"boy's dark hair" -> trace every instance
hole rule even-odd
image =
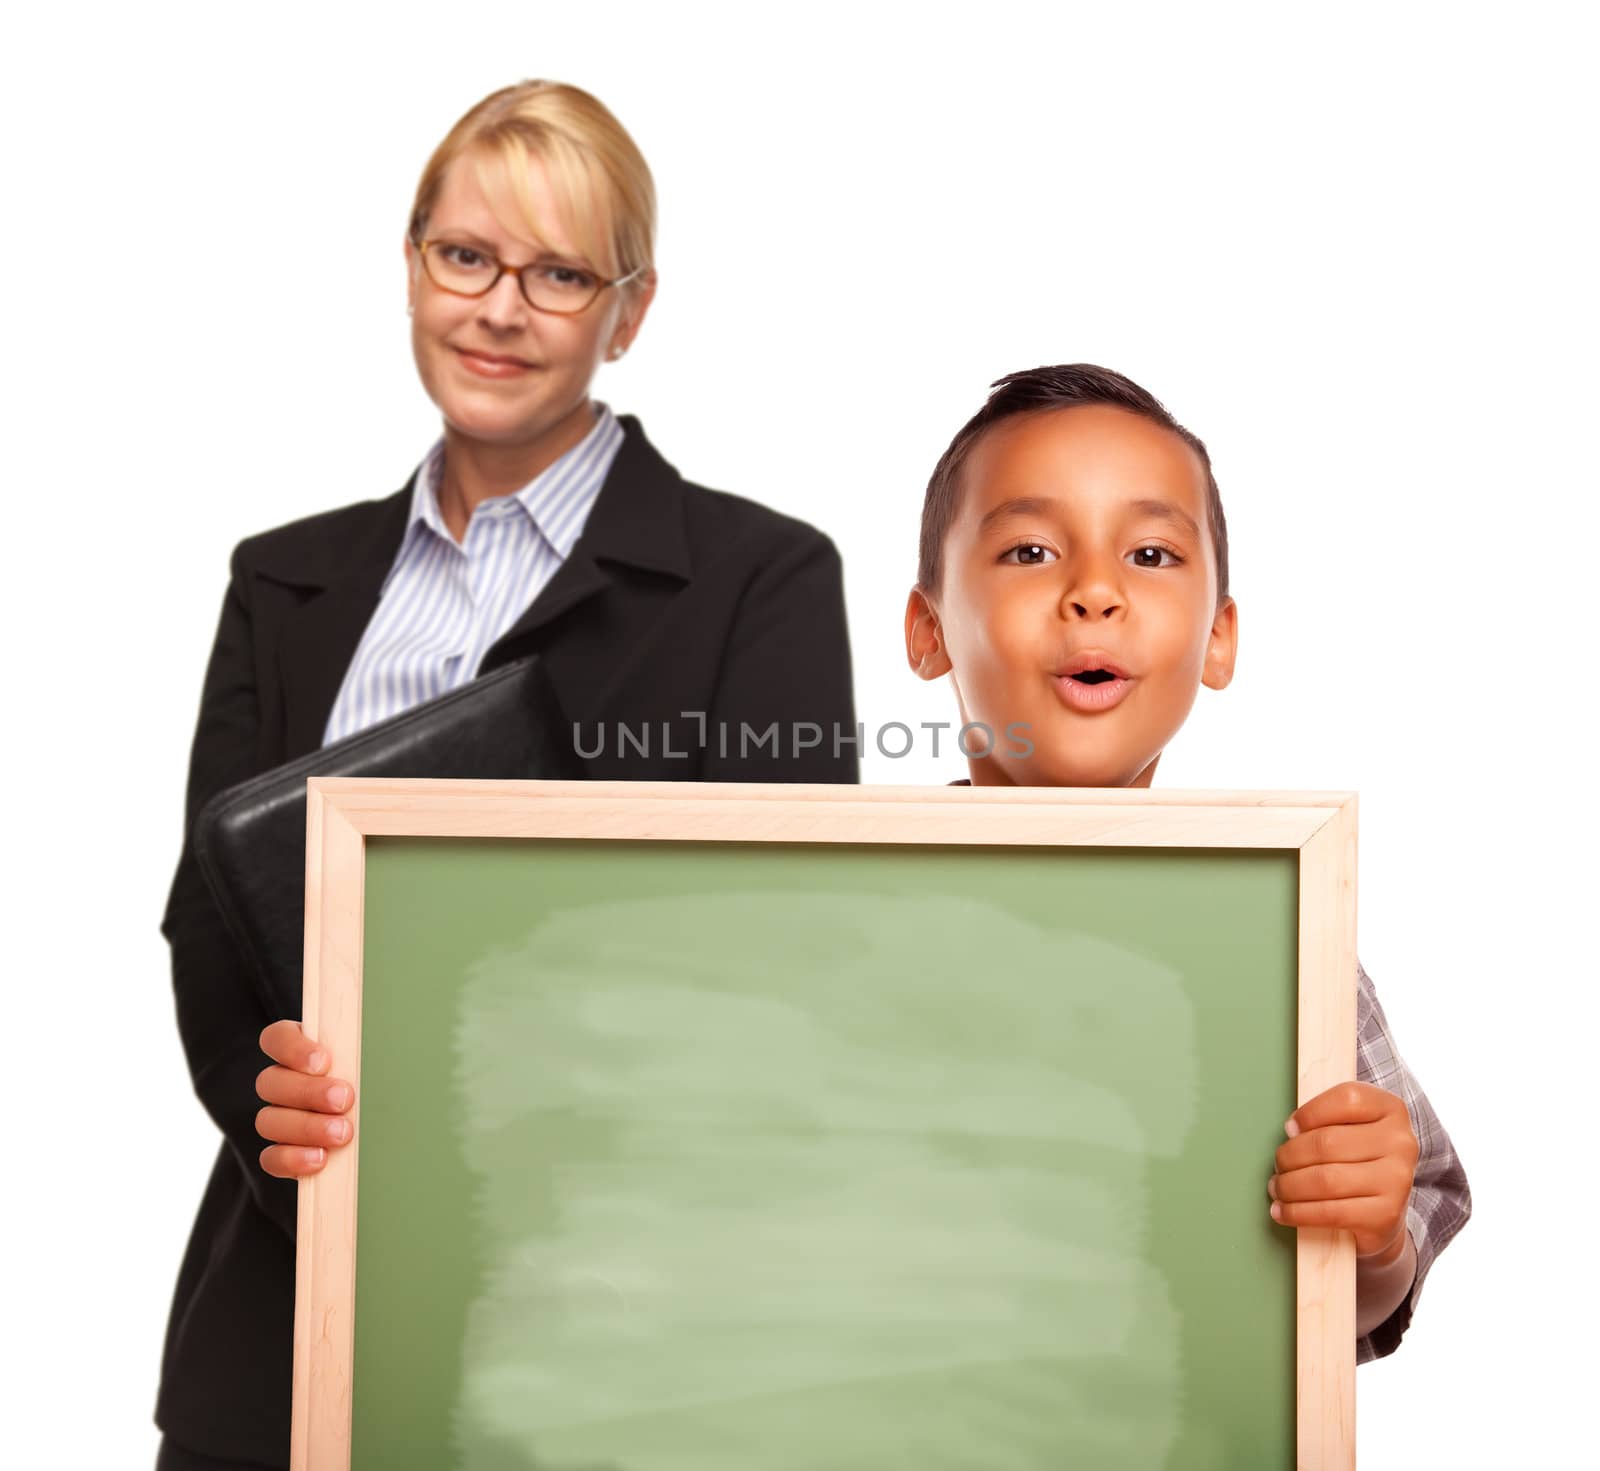
[[[927,592],[936,591],[941,580],[943,545],[959,505],[959,474],[975,443],[993,426],[1016,415],[1095,404],[1111,405],[1139,415],[1178,435],[1197,454],[1206,472],[1207,518],[1217,564],[1219,601],[1228,594],[1228,548],[1226,526],[1219,492],[1204,442],[1177,422],[1152,394],[1118,372],[1087,363],[1041,367],[1008,375],[993,383],[988,401],[956,435],[934,469],[926,491],[921,523],[918,586]]]

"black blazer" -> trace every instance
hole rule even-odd
[[[156,1421],[171,1439],[199,1453],[287,1467],[289,1452],[296,1185],[262,1173],[255,1123],[260,1030],[271,1021],[201,879],[188,837],[201,804],[221,788],[318,748],[337,693],[403,537],[411,498],[410,482],[394,495],[303,519],[239,543],[204,683],[188,778],[184,844],[161,927],[171,946],[177,1018],[196,1093],[224,1135],[179,1274],[164,1352]],[[741,498],[689,484],[651,447],[635,418],[622,416],[623,442],[573,552],[515,624],[485,655],[480,673],[529,652],[540,652],[592,776],[624,779],[853,782],[858,779],[857,747],[832,736],[856,734],[840,560],[830,540],[811,526]],[[776,721],[780,748],[760,739]]]

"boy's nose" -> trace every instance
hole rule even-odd
[[[1065,591],[1063,599],[1063,613],[1067,616],[1083,620],[1099,620],[1113,617],[1123,611],[1124,601],[1115,582],[1103,572],[1091,571],[1075,580]]]

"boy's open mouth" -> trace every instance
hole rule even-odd
[[[1053,671],[1058,678],[1069,678],[1087,685],[1094,685],[1128,677],[1128,672],[1116,659],[1112,651],[1103,649],[1085,648],[1062,660]]]
[[[1058,694],[1068,708],[1084,713],[1096,713],[1109,710],[1120,704],[1133,683],[1126,670],[1116,663],[1108,651],[1085,649],[1057,666],[1053,682]]]

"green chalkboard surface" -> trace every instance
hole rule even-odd
[[[472,1471],[1043,1471],[1047,1468],[1288,1468],[1295,1462],[1295,1242],[1267,1216],[1266,1181],[1295,1093],[1297,855],[1295,851],[379,838],[367,842],[351,1465],[358,1471],[414,1466]]]

